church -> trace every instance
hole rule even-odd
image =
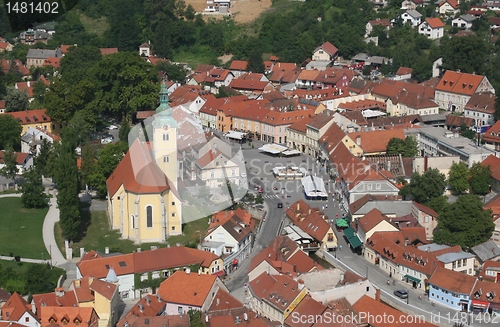
[[[150,137],[146,139],[139,137],[129,143],[130,148],[115,170],[107,180],[108,198],[108,212],[111,228],[119,230],[122,238],[132,240],[137,244],[151,242],[164,242],[169,236],[182,234],[182,206],[177,187],[179,172],[179,166],[177,158],[177,150],[178,126],[176,121],[172,116],[173,111],[168,102],[168,93],[165,82],[163,80],[160,92],[160,103],[150,127],[151,131]]]

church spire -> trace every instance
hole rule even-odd
[[[165,80],[164,78],[162,81],[160,92],[160,105],[156,110],[157,115],[158,113],[166,111],[166,112],[162,114],[172,115],[172,111],[169,105],[168,92],[168,91]]]

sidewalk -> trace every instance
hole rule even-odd
[[[43,240],[47,251],[50,255],[51,259],[51,264],[54,266],[62,266],[67,263],[66,259],[60,251],[55,240],[54,229],[55,223],[59,221],[59,209],[57,208],[57,204],[56,191],[53,192],[54,197],[50,198],[50,206],[46,216],[44,220],[42,232],[43,234]]]

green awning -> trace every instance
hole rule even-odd
[[[421,280],[415,277],[409,275],[405,275],[404,278],[408,279],[408,280],[416,282],[418,285],[421,281]]]
[[[354,237],[348,238],[348,242],[349,242],[353,249],[355,249],[361,246],[363,244],[357,236],[352,236]]]
[[[349,226],[348,222],[344,219],[337,219],[336,222],[336,226],[343,228],[345,227],[349,227]]]
[[[345,228],[344,233],[347,238],[348,239],[355,236],[355,235],[354,231],[352,227],[350,227],[346,229]]]

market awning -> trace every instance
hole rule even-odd
[[[354,231],[352,227],[350,227],[346,229],[345,228],[344,233],[345,235],[347,239],[348,239],[355,236],[355,235]]]
[[[361,246],[363,244],[357,236],[352,236],[354,237],[348,238],[348,241],[353,249],[355,249]]]
[[[345,227],[345,228],[349,227],[349,226],[348,222],[344,219],[336,219],[336,226],[343,228]]]
[[[421,281],[421,280],[413,276],[409,275],[405,275],[404,278],[408,279],[408,280],[416,282],[418,285]]]
[[[487,308],[489,306],[489,302],[482,301],[476,300],[472,300],[471,303],[472,306],[478,308]]]

